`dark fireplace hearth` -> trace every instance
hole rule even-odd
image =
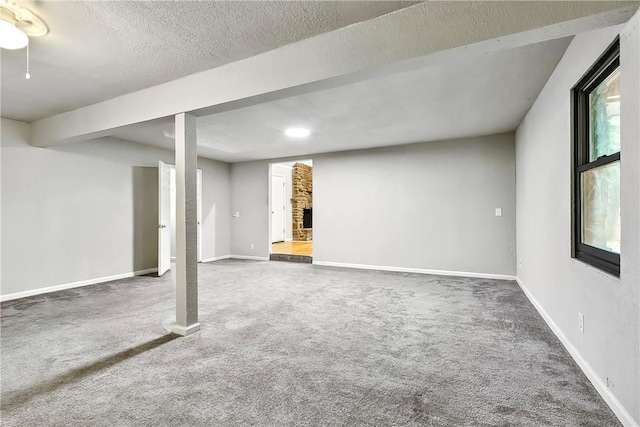
[[[311,229],[312,227],[312,209],[304,209],[303,212],[303,228],[307,229]]]

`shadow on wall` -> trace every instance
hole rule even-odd
[[[158,213],[158,167],[138,167],[134,166],[132,169],[133,189],[132,193],[133,201],[133,271],[145,270],[157,267],[158,238],[157,235]]]

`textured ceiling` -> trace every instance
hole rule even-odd
[[[468,56],[463,60],[445,63],[340,87],[198,118],[198,151],[201,156],[231,162],[308,155],[312,154],[483,135],[513,131],[531,106],[571,40],[566,38],[504,51]],[[173,149],[173,124],[170,118],[121,128],[113,134],[119,138]],[[283,134],[284,129],[295,126],[309,127],[313,134],[305,140],[292,140]]]
[[[413,4],[413,2],[387,1],[286,1],[282,2],[206,1],[38,1],[31,6],[48,24],[50,32],[46,37],[31,40],[31,80],[24,80],[26,51],[1,51],[2,117],[30,122],[44,117],[70,110],[255,55],[291,43],[358,22],[367,20]]]

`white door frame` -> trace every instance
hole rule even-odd
[[[165,168],[170,171],[175,171],[175,165],[167,164],[159,160],[159,195],[158,214],[159,218],[158,231],[158,275],[160,276],[170,269],[170,260],[169,267],[165,269],[166,265],[162,264],[162,259],[166,257],[163,251],[167,251],[161,241],[163,233],[169,233],[170,240],[171,236],[170,223],[171,213],[169,213],[169,218],[163,221],[162,203],[162,177],[161,170]],[[197,248],[197,261],[202,263],[202,230],[203,226],[202,213],[202,193],[203,173],[201,169],[197,169]],[[171,192],[169,189],[169,197],[171,197]],[[169,242],[169,249],[171,244],[171,240]],[[171,259],[169,254],[169,260]],[[169,207],[170,210],[170,202]]]
[[[171,204],[170,200],[171,196],[171,167],[160,160],[158,166],[158,223],[157,227],[158,231],[158,247],[157,274],[161,276],[169,270],[171,265],[170,254],[171,239],[170,226],[171,213],[170,215]]]
[[[274,201],[273,194],[273,178],[276,177],[282,179],[283,186],[282,195],[282,241],[286,241],[286,178],[279,174],[272,174],[270,182],[271,182],[270,195],[271,193],[270,202],[270,245],[274,243],[273,238],[273,231],[274,233],[273,224]],[[279,208],[279,206],[275,208]]]
[[[197,239],[198,243],[197,248],[197,261],[202,263],[202,230],[203,226],[202,209],[202,195],[203,193],[202,188],[203,178],[201,169],[197,169]],[[214,243],[215,246],[215,240]]]

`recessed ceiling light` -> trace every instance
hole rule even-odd
[[[308,137],[310,134],[310,130],[305,128],[287,128],[285,131],[285,135],[289,137],[296,138],[301,138]]]

